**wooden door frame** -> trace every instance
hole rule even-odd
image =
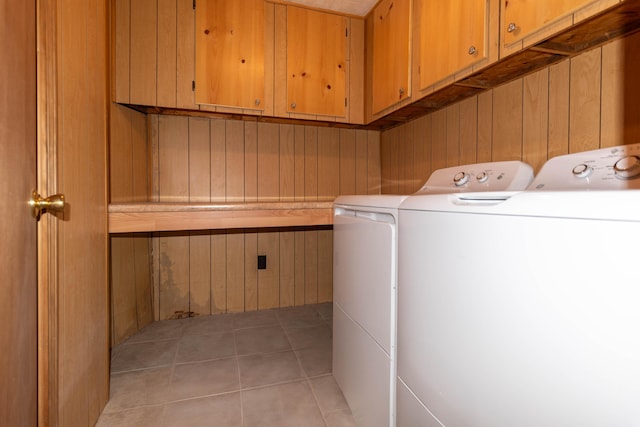
[[[38,426],[56,426],[58,422],[58,288],[58,232],[57,219],[50,215],[44,215],[38,226],[38,376]],[[44,195],[57,194],[57,142],[58,138],[57,107],[57,0],[36,0],[37,62],[37,189]]]

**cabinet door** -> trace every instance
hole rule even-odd
[[[420,4],[420,84],[421,90],[459,71],[487,58],[489,47],[489,32],[488,23],[490,2],[486,0],[461,0],[439,1],[422,0]]]
[[[619,0],[501,0],[501,47],[506,54],[528,46],[554,33],[564,29],[621,1]]]
[[[287,112],[323,115],[343,117],[346,113],[346,92],[348,24],[348,17],[296,7],[287,7]]]
[[[407,98],[411,91],[410,85],[411,19],[411,0],[382,0],[375,8],[373,14],[373,31],[372,110],[374,114],[379,112]]]
[[[196,11],[196,104],[210,104],[260,110],[264,108],[265,80],[265,53],[264,40],[265,16],[263,0],[218,0],[214,1],[198,1]]]

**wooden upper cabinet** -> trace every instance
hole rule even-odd
[[[411,54],[411,0],[382,0],[375,8],[373,12],[373,42],[372,99],[372,112],[375,114],[409,97],[411,92],[410,68]]]
[[[198,0],[196,10],[196,104],[209,104],[260,110],[265,108],[265,6],[263,0]]]
[[[561,31],[620,2],[620,0],[501,0],[501,27],[500,25],[502,57],[536,43],[553,34]]]
[[[449,77],[453,78],[456,73],[493,58],[497,58],[497,28],[491,28],[491,12],[497,17],[498,2],[494,1],[482,0],[452,0],[444,1],[418,0],[415,4],[419,18],[420,50],[418,54],[420,59],[419,84],[420,91],[427,88]]]
[[[348,50],[348,18],[344,16],[297,7],[287,6],[287,21],[286,32],[287,36],[286,57],[287,112],[343,117],[346,115],[347,80],[348,66],[347,54]]]

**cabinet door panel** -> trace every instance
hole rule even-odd
[[[345,98],[346,100],[347,47],[348,35],[346,31],[348,24],[348,17],[296,7],[287,7],[287,112],[337,116],[344,117],[346,113]]]
[[[263,109],[265,87],[264,56],[264,26],[265,16],[263,0],[218,0],[198,2],[196,12],[196,103],[221,105],[251,109]]]
[[[420,89],[423,89],[453,74],[458,71],[486,58],[488,54],[488,14],[489,2],[485,0],[453,0],[449,1],[422,1],[420,12]]]
[[[409,0],[382,0],[374,10],[373,23],[373,70],[372,74],[373,84],[373,95],[372,108],[374,114],[407,98],[411,91],[410,85],[411,17],[411,4]]]
[[[503,13],[504,19],[502,27],[504,44],[507,45],[523,38],[527,36],[558,18],[568,14],[585,5],[594,1],[578,0],[550,0],[542,1],[520,0],[503,0]],[[508,28],[512,24],[511,30]]]

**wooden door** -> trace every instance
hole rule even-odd
[[[410,82],[411,22],[411,0],[382,0],[373,11],[373,66],[372,77],[373,81],[372,96],[373,94],[372,107],[373,115],[407,98],[411,92]]]
[[[451,1],[424,1],[420,3],[420,89],[423,89],[469,66],[486,58],[488,53],[488,32],[494,30],[487,28],[490,2],[483,0],[453,0]]]
[[[38,188],[43,194],[64,193],[68,204],[62,217],[45,215],[38,225],[39,303],[39,421],[42,425],[83,427],[94,425],[108,399],[109,368],[107,262],[107,193],[108,57],[107,0],[87,2],[83,0],[39,0],[38,6]]]
[[[0,376],[2,383],[0,387],[0,424],[10,426],[35,426],[37,422],[37,293],[36,224],[29,214],[28,201],[36,183],[36,47],[35,1],[0,0],[0,116],[0,237],[0,325]]]
[[[288,6],[287,14],[287,112],[345,117],[346,113],[347,74],[348,18],[344,16],[297,7]]]

